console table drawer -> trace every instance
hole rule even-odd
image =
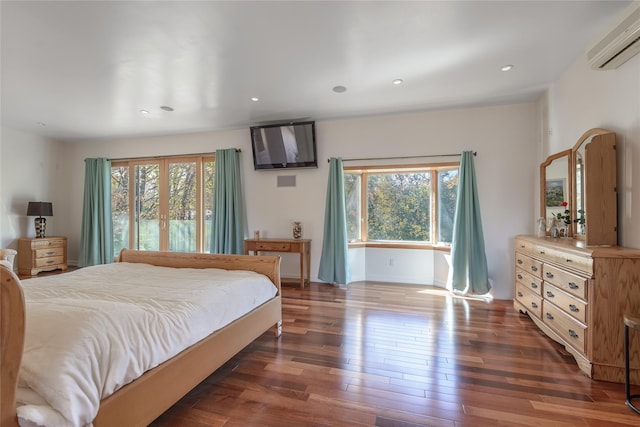
[[[268,251],[287,252],[291,250],[291,246],[290,243],[282,242],[283,243],[277,242],[257,242],[255,245],[255,249],[261,251]]]

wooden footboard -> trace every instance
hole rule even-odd
[[[0,264],[0,427],[17,427],[18,423],[16,415],[15,397],[19,371],[23,350],[25,323],[24,300],[22,288],[16,275],[5,266]]]
[[[94,423],[96,427],[117,425],[146,426],[219,367],[271,327],[275,327],[276,337],[281,333],[281,322],[280,258],[275,256],[255,256],[181,253],[123,250],[118,258],[120,262],[144,263],[177,268],[219,268],[229,270],[250,270],[266,275],[278,288],[277,296],[155,368],[102,401]],[[0,427],[18,427],[15,403],[15,396],[24,338],[25,314],[23,293],[19,279],[4,266],[0,266],[1,281],[0,296],[0,348],[1,352],[0,411]]]

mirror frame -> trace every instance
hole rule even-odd
[[[577,180],[575,179],[577,162],[576,159],[577,155],[576,153],[580,150],[583,145],[586,146],[595,136],[614,133],[613,132],[602,128],[592,128],[582,134],[571,150],[571,159],[570,161],[571,165],[570,176],[572,180],[571,209],[570,208],[572,218],[577,218],[577,201],[578,189],[576,188],[577,184]],[[578,234],[577,224],[573,221],[571,228],[571,232],[576,240],[586,240],[586,234]],[[586,209],[586,201],[583,201],[583,209]],[[582,185],[584,185],[584,178],[582,181]]]
[[[544,162],[540,164],[540,216],[545,219],[545,224],[549,219],[547,217],[546,194],[546,168],[555,160],[565,157],[567,158],[567,188],[568,194],[566,198],[567,204],[568,202],[567,209],[571,212],[573,212],[574,187],[573,174],[573,149],[567,149],[549,156]],[[570,226],[567,231],[568,236],[573,236],[573,226]],[[545,233],[549,236],[549,230]]]

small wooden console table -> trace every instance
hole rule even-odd
[[[299,253],[300,257],[300,287],[304,288],[305,283],[310,284],[310,253],[311,239],[292,239],[264,238],[262,239],[248,239],[244,240],[245,252],[248,256],[251,251],[255,256],[260,252],[276,252]]]

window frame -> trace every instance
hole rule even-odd
[[[459,169],[460,162],[445,162],[399,165],[369,165],[343,166],[343,174],[360,174],[360,239],[351,240],[347,243],[350,248],[361,247],[411,249],[435,249],[447,251],[451,248],[449,243],[439,241],[439,229],[438,225],[439,217],[439,192],[438,171]],[[413,173],[411,172],[430,173],[431,186],[430,201],[430,234],[432,238],[430,242],[368,240],[368,194],[367,187],[369,175],[384,173]]]
[[[205,211],[205,197],[204,164],[208,162],[215,162],[215,153],[203,153],[201,154],[190,154],[170,156],[159,156],[112,160],[110,168],[128,167],[129,209],[129,241],[127,247],[132,248],[135,242],[135,237],[133,231],[133,224],[135,224],[135,209],[133,209],[135,196],[134,186],[135,180],[134,167],[142,165],[158,164],[160,170],[158,187],[159,195],[159,219],[161,228],[159,246],[161,251],[169,251],[168,231],[169,195],[168,169],[170,164],[195,162],[196,172],[196,232],[195,253],[206,252],[205,231],[206,216]]]

